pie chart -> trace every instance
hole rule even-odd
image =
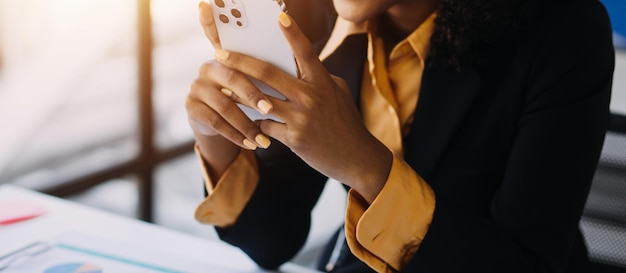
[[[102,269],[97,266],[89,264],[81,263],[70,263],[66,264],[63,264],[51,267],[44,271],[43,273],[103,273]]]

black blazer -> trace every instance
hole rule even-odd
[[[436,206],[433,221],[420,248],[402,272],[589,272],[586,248],[578,225],[601,149],[608,121],[610,93],[614,63],[610,24],[603,6],[596,0],[544,1],[531,18],[524,22],[516,40],[482,46],[474,65],[459,72],[429,59],[424,72],[419,100],[410,133],[405,140],[406,160],[432,187],[436,195]],[[274,141],[270,149],[258,151],[260,179],[257,189],[234,226],[217,231],[222,239],[241,248],[262,267],[274,268],[293,257],[306,240],[310,223],[310,213],[328,179],[308,166],[287,148]],[[331,72],[346,79],[358,101],[367,41],[363,34],[349,38],[325,63]]]

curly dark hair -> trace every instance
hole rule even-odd
[[[441,61],[458,70],[468,65],[475,59],[476,49],[479,45],[494,43],[504,40],[516,39],[519,31],[521,17],[524,13],[524,9],[528,9],[531,3],[527,0],[440,0],[438,8],[438,16],[435,22],[435,28],[431,40],[431,57],[437,61]]]
[[[430,57],[437,62],[442,62],[451,67],[460,70],[473,62],[478,48],[482,45],[494,43],[505,40],[517,39],[521,21],[532,14],[536,3],[543,1],[554,1],[552,0],[439,0],[434,32],[431,38],[431,48]],[[336,15],[331,0],[284,0],[288,5],[293,2],[289,12],[298,21],[311,41],[323,43],[330,33],[334,24]]]

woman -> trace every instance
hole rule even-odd
[[[338,18],[319,55],[293,19],[284,13],[277,19],[292,48],[301,75],[296,79],[261,61],[236,53],[221,50],[208,4],[200,3],[200,18],[206,34],[216,48],[216,60],[204,64],[191,89],[186,106],[197,143],[197,152],[205,167],[208,196],[197,208],[196,219],[216,226],[220,238],[242,249],[263,268],[274,268],[293,257],[305,241],[310,223],[310,213],[328,177],[338,180],[349,188],[345,232],[348,249],[343,250],[337,263],[328,250],[320,261],[320,269],[340,272],[590,272],[586,249],[578,225],[606,131],[614,59],[610,26],[604,7],[596,0],[541,1],[449,0],[332,0]],[[241,103],[284,120],[284,124],[270,120],[250,121],[235,104]],[[265,96],[254,87],[245,75],[264,81],[287,97],[285,102]]]

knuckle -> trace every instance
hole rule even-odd
[[[223,136],[238,143],[242,143],[244,138],[242,137],[240,133],[235,130],[227,130],[227,131],[223,133]]]
[[[306,137],[303,133],[297,132],[292,132],[288,137],[289,145],[292,149],[296,150],[300,150],[305,149],[307,145],[305,143]]]
[[[203,84],[201,80],[200,79],[196,79],[191,83],[189,95],[194,94],[199,93],[202,88],[203,90]]]
[[[232,85],[236,83],[238,79],[238,74],[233,70],[229,69],[224,72],[224,79],[227,85]]]
[[[264,64],[259,65],[258,72],[258,76],[260,80],[268,80],[273,78],[274,77],[275,77],[276,72],[274,67],[271,65],[267,63],[262,63]]]
[[[304,112],[298,111],[294,113],[293,112],[292,118],[295,124],[298,124],[300,127],[305,128],[306,128],[309,121],[309,115]]]
[[[207,123],[208,126],[218,131],[224,127],[224,121],[220,116],[216,115],[210,115],[206,117]]]
[[[256,124],[252,122],[249,122],[243,127],[242,132],[250,138],[253,139],[260,133],[260,129],[259,128]]]
[[[223,99],[218,99],[214,100],[212,105],[211,106],[215,112],[219,113],[222,117],[230,117],[235,115],[237,111],[240,111],[239,107],[237,107],[235,102],[228,98],[221,98]]]
[[[310,110],[315,108],[316,106],[317,100],[306,92],[298,92],[299,96],[297,98],[297,103],[299,108],[306,111],[306,110]]]
[[[242,60],[242,59],[239,54],[235,54],[231,53],[226,57],[225,63],[228,63],[230,67],[231,65],[235,67],[239,66]]]
[[[193,116],[202,117],[202,114],[206,106],[201,100],[194,96],[188,96],[185,101],[185,107],[189,116]]]
[[[223,114],[227,114],[231,111],[229,111],[229,106],[232,104],[230,100],[226,99],[217,99],[215,100],[214,101],[213,106],[215,110],[216,111]]]
[[[209,74],[212,68],[212,63],[210,62],[206,62],[202,64],[199,69],[199,73],[200,77],[201,77],[205,76]]]
[[[298,151],[302,151],[307,148],[308,144],[308,140],[312,134],[305,129],[310,127],[310,115],[299,111],[297,111],[292,114],[290,118],[292,124],[295,124],[294,129],[288,131],[285,137],[286,144],[292,149]]]
[[[245,95],[245,99],[249,102],[250,102],[254,105],[255,105],[257,101],[261,99],[261,98],[258,92],[255,91],[257,90],[250,89],[252,90],[248,90]]]

